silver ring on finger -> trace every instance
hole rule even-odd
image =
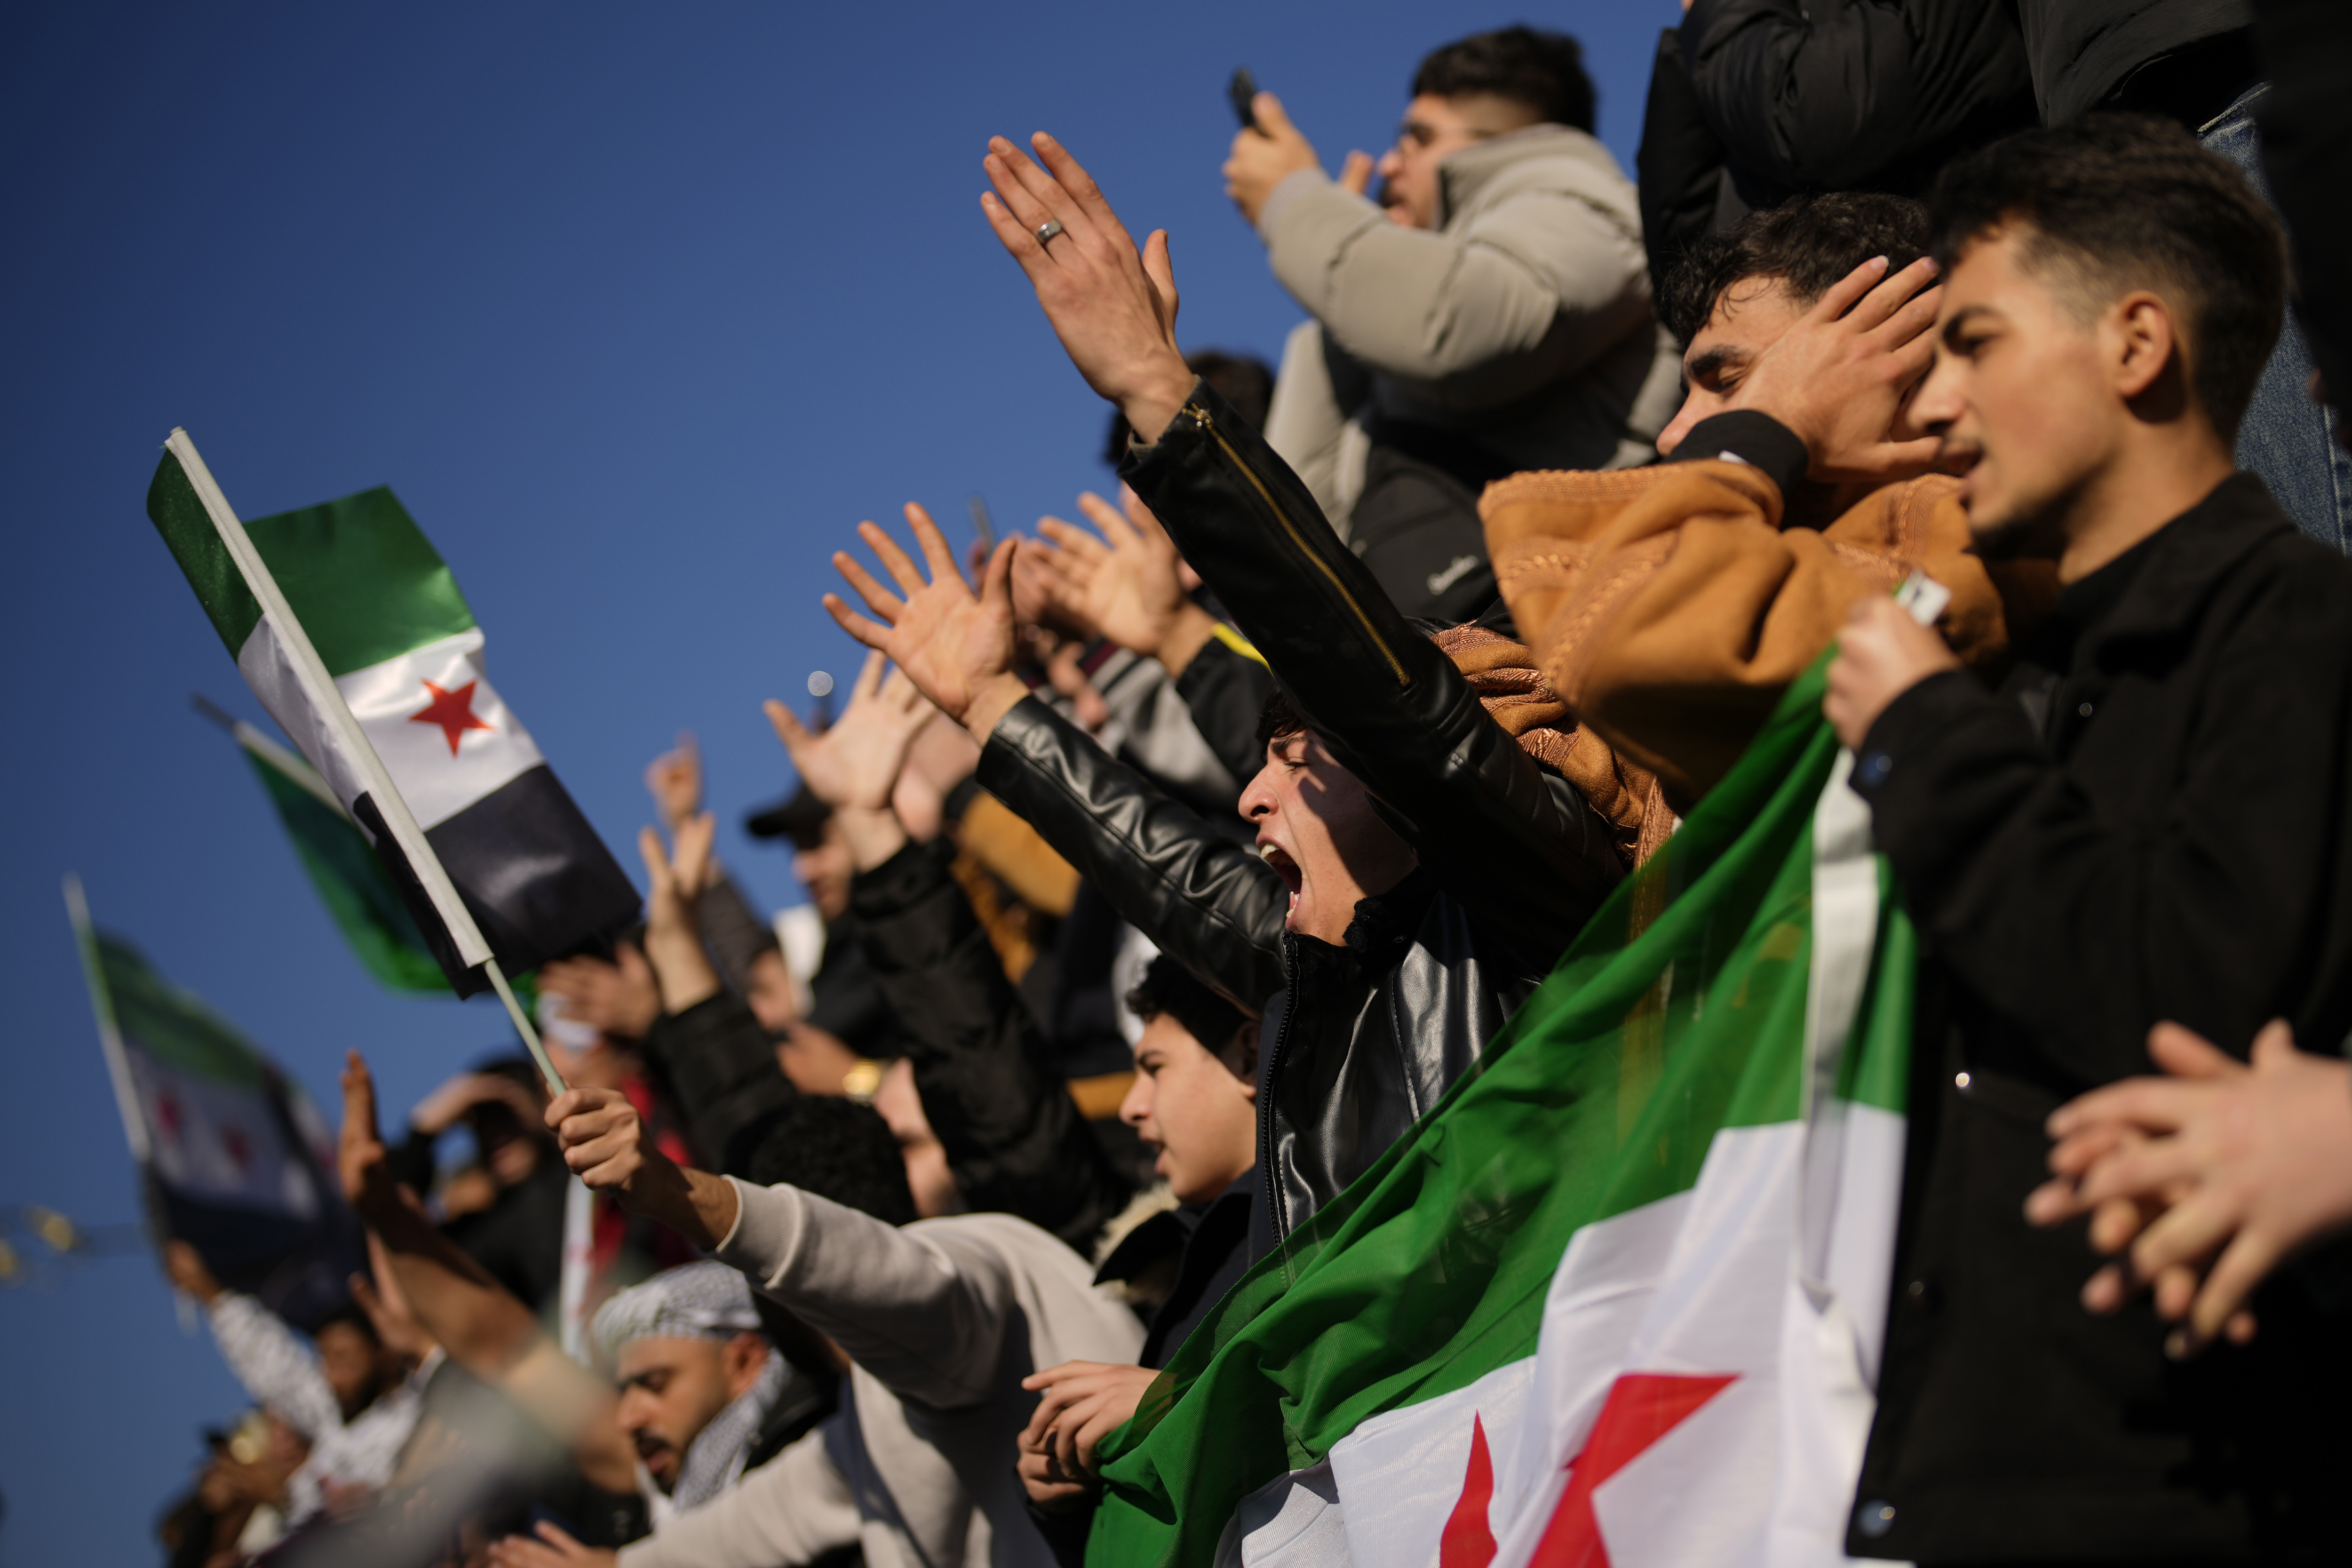
[[[1034,229],[1034,235],[1041,247],[1046,245],[1055,237],[1065,232],[1065,227],[1058,220],[1049,218]]]

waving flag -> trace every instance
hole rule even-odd
[[[92,927],[79,880],[68,879],[67,897],[110,1078],[131,1153],[142,1169],[152,1226],[161,1237],[188,1241],[226,1285],[255,1295],[283,1319],[308,1331],[349,1298],[345,1281],[364,1261],[362,1230],[337,1187],[329,1129],[298,1085],[197,997],[165,982],[128,941]]]
[[[310,879],[352,951],[379,983],[394,991],[438,993],[447,990],[448,981],[394,879],[362,832],[321,777],[300,758],[254,728],[199,700],[199,708],[230,731],[256,773]]]
[[[1108,1565],[1351,1563],[1355,1568],[1673,1568],[1837,1563],[1870,1418],[1900,1184],[1915,947],[1821,716],[1822,666],[1792,689],[1738,766],[1603,910],[1469,1075],[1383,1160],[1235,1287],[1112,1441],[1088,1558]]]
[[[478,966],[493,955],[509,973],[615,934],[636,916],[636,893],[482,670],[483,637],[447,567],[386,488],[238,526],[183,433],[174,432],[149,489],[148,510],[250,687],[383,858],[418,931],[459,995],[485,989]],[[373,786],[377,760],[391,789]]]

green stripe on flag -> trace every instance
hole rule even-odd
[[[259,603],[250,591],[175,455],[167,450],[161,459],[148,492],[147,511],[180,565],[232,657],[238,654],[263,616]]]
[[[254,1088],[264,1081],[264,1062],[257,1048],[198,997],[162,978],[132,945],[102,930],[94,935],[100,971],[115,1020],[126,1038],[165,1065],[227,1085]]]
[[[340,677],[476,627],[475,620],[447,566],[388,488],[378,487],[338,500],[251,521],[246,529],[331,675]]]
[[[1812,819],[1839,747],[1820,712],[1827,655],[1791,688],[1733,772],[1706,796],[1666,847],[1612,899],[1468,1073],[1404,1140],[1234,1287],[1145,1395],[1135,1419],[1103,1445],[1105,1493],[1088,1544],[1090,1563],[1208,1565],[1237,1502],[1282,1473],[1318,1462],[1368,1417],[1454,1391],[1535,1352],[1547,1296],[1570,1238],[1581,1227],[1692,1188],[1719,1130],[1792,1121],[1801,1117],[1811,941]],[[1874,973],[1847,1049],[1858,1098],[1899,1111],[1911,1006],[1910,935],[1897,905],[1882,900]]]
[[[446,994],[449,984],[373,847],[349,817],[284,772],[273,760],[248,749],[246,752],[268,794],[305,868],[343,936],[368,970],[380,982],[393,990]]]

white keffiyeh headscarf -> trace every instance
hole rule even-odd
[[[590,1334],[609,1363],[626,1344],[647,1338],[730,1340],[740,1333],[761,1331],[744,1276],[726,1264],[706,1260],[667,1270],[608,1300],[595,1315]],[[772,1347],[751,1387],[719,1412],[689,1444],[683,1457],[677,1481],[666,1500],[670,1510],[682,1511],[698,1506],[729,1487],[741,1475],[751,1447],[785,1385],[788,1368],[782,1357]]]

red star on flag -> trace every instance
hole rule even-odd
[[[1736,1374],[1690,1375],[1629,1373],[1617,1377],[1582,1450],[1570,1463],[1571,1478],[1530,1559],[1529,1568],[1610,1568],[1610,1560],[1592,1504],[1593,1490],[1675,1427],[1736,1379]]]
[[[155,1099],[155,1119],[159,1128],[167,1137],[176,1142],[180,1134],[181,1112],[175,1098],[167,1092],[158,1093]]]
[[[454,690],[446,690],[426,679],[423,684],[432,696],[426,707],[410,717],[409,721],[438,725],[444,730],[452,757],[457,756],[462,733],[470,730],[493,731],[494,726],[474,715],[471,705],[478,681],[470,681]]]
[[[254,1163],[254,1153],[250,1142],[241,1129],[232,1126],[223,1128],[222,1140],[225,1151],[240,1173],[247,1172]]]

